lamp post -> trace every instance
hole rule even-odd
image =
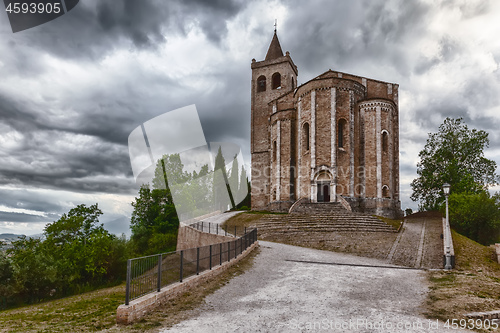
[[[451,239],[450,240],[451,232],[449,222],[448,201],[448,197],[450,193],[450,184],[446,183],[442,186],[445,197],[446,203],[446,215],[445,234],[444,236],[446,253],[445,256],[446,257],[445,264],[445,269],[449,270],[452,269],[451,260],[451,251],[450,253],[451,245],[450,243]]]

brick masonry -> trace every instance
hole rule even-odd
[[[298,71],[288,52],[284,56],[275,34],[266,59],[258,62],[252,59],[251,122],[252,185],[252,209],[284,210],[300,198],[306,197],[312,202],[329,200],[335,202],[337,194],[347,198],[354,210],[391,217],[402,217],[399,193],[399,126],[398,85],[330,70],[301,85],[296,87]],[[273,77],[281,76],[281,84],[276,87]]]

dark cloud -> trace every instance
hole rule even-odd
[[[186,36],[191,29],[199,27],[211,42],[218,43],[227,35],[227,21],[232,18],[246,6],[247,2],[242,0],[220,1],[175,0],[166,2],[159,0],[124,0],[120,1],[108,0],[87,0],[82,2],[70,12],[47,24],[18,33],[10,39],[15,43],[28,44],[32,47],[41,49],[58,57],[94,61],[102,58],[117,48],[129,45],[138,50],[153,49],[167,41],[166,36],[181,35]],[[4,30],[11,29],[6,25],[2,25]]]
[[[180,0],[181,6],[180,5],[182,15],[180,15],[188,20],[197,20],[203,31],[209,40],[215,43],[219,43],[223,37],[227,35],[227,26],[226,21],[240,12],[249,2],[242,0],[234,0],[230,1],[222,0],[215,0],[211,1],[203,0]]]
[[[0,162],[0,185],[63,190],[82,193],[136,193],[127,148],[127,137],[133,129],[156,116],[189,104],[196,104],[207,141],[227,141],[239,143],[247,157],[249,153],[250,125],[250,60],[263,60],[272,37],[272,21],[267,25],[261,24],[260,13],[244,13],[257,22],[241,21],[252,40],[242,44],[239,54],[248,50],[246,58],[227,52],[232,41],[228,41],[228,22],[254,3],[241,1],[176,0],[167,2],[159,0],[85,0],[66,15],[36,28],[12,35],[6,22],[0,22],[0,75],[14,83],[19,82],[18,93],[6,86],[0,90],[0,127],[6,131],[15,130],[20,136],[15,148],[0,147],[0,155],[6,158]],[[436,9],[445,12],[458,8],[463,18],[484,15],[491,6],[490,2],[445,1],[438,5],[416,1],[319,1],[304,3],[297,0],[282,0],[287,10],[286,21],[278,22],[278,34],[284,52],[288,50],[299,69],[299,82],[304,82],[330,69],[351,73],[400,84],[400,97],[408,96],[401,108],[402,129],[408,125],[409,131],[401,131],[401,157],[401,173],[406,179],[416,171],[414,150],[424,145],[428,132],[436,132],[445,117],[462,117],[470,127],[489,131],[493,147],[499,148],[500,140],[497,129],[500,121],[490,112],[498,103],[499,74],[478,71],[474,74],[448,73],[463,83],[427,89],[423,78],[434,80],[433,71],[443,65],[467,63],[460,58],[471,54],[468,44],[450,28],[447,33],[432,35],[429,31]],[[171,63],[160,64],[168,70],[158,70],[141,61],[140,55],[157,55],[165,50],[169,55],[178,52],[171,45],[199,30],[210,41],[184,55],[187,74],[169,73],[175,69]],[[0,204],[9,207],[60,214],[69,209],[31,192],[0,190]],[[102,219],[112,228],[120,231],[128,218],[118,214]],[[195,73],[191,69],[202,56],[213,57],[211,47],[221,56]],[[434,54],[420,50],[415,45],[426,37],[439,45]],[[105,62],[122,52],[131,56],[121,67],[115,68]],[[0,216],[0,221],[22,220],[39,221],[35,214]],[[85,71],[88,67],[94,77],[80,79],[71,69],[76,65]],[[57,80],[52,82],[50,70],[54,70],[54,77],[67,79],[67,87],[60,87]],[[500,51],[491,53],[498,63]],[[48,93],[50,89],[61,90],[54,94]]]
[[[390,66],[400,73],[406,74],[410,73],[410,66],[405,59],[406,45],[412,38],[426,29],[426,15],[430,7],[417,1],[406,2],[400,6],[396,6],[391,2],[358,1],[354,2],[335,2],[313,2],[299,10],[293,11],[283,30],[287,31],[288,37],[284,37],[282,43],[290,50],[296,64],[309,64],[305,74],[309,77],[310,72],[316,75],[330,68],[342,71],[352,70],[362,73],[362,68],[369,66],[376,60],[380,66]],[[298,2],[293,1],[290,5],[300,6]]]
[[[43,223],[52,222],[54,221],[52,217],[48,217],[42,216],[23,213],[11,212],[6,212],[0,211],[0,221],[5,222],[11,222],[34,223]]]
[[[47,188],[67,190],[79,192],[124,193],[135,193],[136,187],[132,180],[130,162],[127,151],[114,150],[110,146],[110,150],[102,148],[83,150],[77,150],[70,152],[65,151],[36,154],[28,149],[10,155],[13,160],[18,161],[19,165],[2,165],[0,169],[0,184],[6,185],[11,184],[29,186],[35,188]],[[47,146],[42,148],[46,149],[50,146],[50,141]]]
[[[226,70],[222,71],[214,77],[214,82],[217,82],[217,86],[211,93],[196,100],[197,107],[207,141],[221,141],[235,139],[250,140],[250,98],[244,98],[244,96],[249,96],[250,88],[250,82],[248,78],[250,75],[250,64],[238,62],[229,64]]]
[[[45,212],[49,214],[56,214],[62,211],[65,207],[58,203],[47,199],[46,197],[34,195],[33,191],[29,191],[25,189],[0,189],[1,204],[11,208],[22,209],[41,212]]]

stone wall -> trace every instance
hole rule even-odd
[[[270,206],[282,210],[282,201],[293,201],[306,197],[313,202],[324,199],[323,193],[317,197],[318,188],[325,189],[330,186],[330,200],[338,195],[356,199],[358,209],[368,208],[366,212],[392,217],[399,216],[400,207],[399,194],[399,132],[398,85],[330,70],[295,88],[289,84],[297,77],[297,69],[287,51],[286,56],[266,61],[252,62],[252,123],[251,127],[252,177],[252,209],[265,209]],[[282,86],[278,89],[272,89],[270,79],[276,71],[282,75]],[[257,92],[257,80],[262,75],[266,77],[266,91]]]
[[[233,237],[213,234],[200,231],[194,228],[187,226],[179,227],[177,239],[177,245],[176,250],[178,251],[187,249],[200,247],[209,245],[219,243],[230,241],[234,241],[236,239]]]
[[[295,202],[291,201],[277,201],[271,203],[267,206],[267,210],[277,212],[288,212],[290,208],[293,204]]]
[[[287,51],[286,55],[272,60],[256,62],[254,58],[251,65],[252,70],[251,93],[251,147],[252,161],[251,165],[252,173],[252,199],[251,201],[252,209],[265,209],[271,200],[273,194],[270,179],[272,157],[271,136],[271,128],[269,125],[269,118],[274,110],[267,104],[288,92],[292,92],[297,83],[297,69]],[[280,73],[281,77],[281,86],[277,89],[272,89],[272,77],[274,73]],[[265,91],[258,91],[257,83],[258,79],[263,76],[266,78],[266,87]]]

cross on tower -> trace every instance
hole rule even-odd
[[[274,30],[275,34],[277,30],[277,19],[275,19]]]

